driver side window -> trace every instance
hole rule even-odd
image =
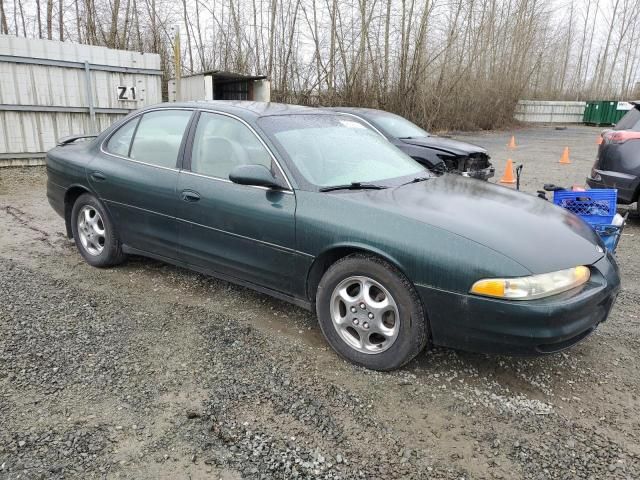
[[[218,114],[202,112],[200,116],[194,137],[191,158],[191,172],[223,179],[229,179],[230,172],[236,167],[240,165],[258,164],[263,165],[269,169],[276,175],[280,176],[272,164],[271,157],[266,149],[249,128],[239,121],[233,118]]]

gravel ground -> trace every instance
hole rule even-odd
[[[0,169],[0,479],[183,478],[321,478],[546,479],[601,478],[632,479],[640,478],[640,401],[639,397],[640,301],[640,220],[632,217],[618,251],[624,287],[608,321],[588,340],[562,354],[532,359],[487,356],[442,349],[426,352],[402,370],[385,374],[367,371],[344,362],[329,350],[311,313],[240,287],[143,258],[133,258],[118,268],[101,270],[88,267],[64,235],[64,224],[46,203],[44,168]],[[534,191],[544,183],[581,184],[593,160],[597,130],[584,127],[563,130],[541,127],[462,136],[488,147],[500,172],[508,155],[523,165],[523,190]],[[563,146],[571,147],[572,165],[558,165]],[[504,147],[513,132],[520,146],[512,153]]]

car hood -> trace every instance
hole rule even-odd
[[[567,211],[535,196],[486,182],[447,174],[421,182],[377,191],[350,192],[344,195],[354,202],[367,204],[378,211],[382,210],[392,215],[398,215],[454,233],[492,249],[512,259],[534,274],[551,272],[580,265],[591,265],[604,256],[597,236],[589,226],[579,218]]]
[[[415,146],[421,147],[425,147],[439,150],[443,152],[450,153],[459,156],[464,156],[476,153],[482,153],[486,154],[487,150],[479,146],[447,138],[435,136],[428,136],[430,137],[411,138],[399,139],[404,143]]]

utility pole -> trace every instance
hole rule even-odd
[[[182,101],[181,92],[181,57],[180,34],[179,28],[178,26],[174,39],[174,57],[175,79],[175,97],[176,101]]]

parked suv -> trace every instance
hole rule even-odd
[[[638,201],[640,192],[640,101],[632,103],[633,107],[619,122],[613,129],[602,131],[602,141],[599,147],[597,157],[587,181],[588,185],[593,188],[616,188],[618,192],[618,202],[622,204],[630,204]],[[637,210],[640,214],[640,203]]]
[[[438,173],[450,172],[460,174],[464,176],[486,180],[494,176],[495,170],[489,160],[489,155],[483,147],[443,137],[432,135],[403,117],[381,110],[365,108],[343,107],[332,107],[330,110],[351,115],[358,118],[401,150],[433,172]]]

